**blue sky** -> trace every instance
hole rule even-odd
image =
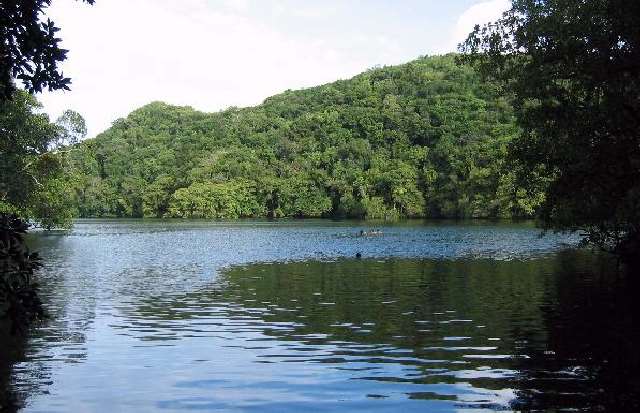
[[[99,0],[91,7],[72,0],[55,0],[47,13],[62,29],[63,46],[71,51],[63,67],[66,75],[73,78],[72,92],[45,93],[39,96],[45,110],[54,119],[66,108],[77,110],[87,119],[90,137],[110,126],[112,121],[151,101],[160,100],[179,105],[188,105],[204,111],[216,111],[232,106],[257,105],[267,97],[287,89],[298,89],[350,77],[374,66],[403,63],[421,56],[451,52],[475,24],[493,20],[510,5],[508,0],[168,0]]]

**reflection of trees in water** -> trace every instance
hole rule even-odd
[[[13,412],[24,406],[30,396],[48,392],[47,388],[52,382],[51,361],[55,356],[56,362],[69,363],[82,362],[86,357],[86,333],[95,318],[96,294],[85,284],[77,282],[74,278],[75,274],[64,271],[64,263],[69,257],[64,255],[60,256],[43,257],[45,266],[37,275],[37,280],[41,285],[40,294],[45,305],[48,318],[34,328],[25,336],[11,336],[0,331],[0,384],[0,412]],[[56,248],[61,239],[59,235],[42,236],[30,238],[32,250],[53,251],[72,254],[63,248]]]
[[[10,387],[11,367],[15,361],[24,357],[24,348],[26,344],[26,338],[23,336],[15,336],[11,334],[7,325],[0,325],[0,412],[4,413],[16,411],[21,403],[17,398],[17,395],[10,391]]]
[[[550,406],[561,408],[580,407],[590,411],[623,412],[640,411],[640,345],[638,318],[640,304],[637,300],[638,280],[631,273],[631,278],[620,278],[612,263],[584,255],[578,260],[570,254],[559,254],[553,285],[548,287],[558,298],[542,308],[548,337],[548,352],[531,352],[532,357],[520,364],[521,378],[518,407],[524,410],[544,409]],[[555,381],[562,378],[560,387]]]
[[[385,378],[391,381],[420,384],[471,383],[475,388],[493,390],[514,389],[516,398],[511,405],[521,410],[577,408],[623,411],[637,405],[639,368],[634,321],[635,307],[630,290],[613,283],[607,273],[613,266],[599,258],[588,254],[572,252],[546,259],[504,262],[485,260],[463,261],[371,261],[303,262],[283,264],[262,264],[229,269],[221,278],[221,288],[199,291],[168,301],[150,299],[138,311],[158,320],[188,320],[208,317],[202,306],[217,307],[220,329],[231,331],[251,325],[269,339],[299,342],[289,351],[304,350],[305,346],[330,350],[327,356],[300,357],[300,361],[345,363],[345,369],[354,358],[368,364],[391,363],[414,367],[418,374]],[[412,398],[447,398],[446,394],[415,393]],[[242,325],[225,325],[225,317],[229,320],[246,320]]]
[[[81,315],[77,313],[71,314],[67,313],[65,309],[56,309],[51,318],[35,328],[28,337],[11,337],[7,335],[0,339],[0,346],[3,350],[3,354],[0,358],[0,406],[8,406],[6,411],[13,411],[24,405],[30,396],[49,392],[47,388],[52,382],[52,359],[57,363],[78,363],[86,359],[86,331],[90,326],[94,315],[92,310],[85,312]],[[65,305],[71,308],[77,309],[76,304],[64,301]]]
[[[546,338],[540,307],[552,267],[550,260],[500,262],[490,260],[456,261],[421,260],[343,260],[335,262],[298,262],[283,264],[262,264],[232,268],[224,273],[217,288],[197,291],[178,297],[156,297],[147,299],[134,316],[149,322],[143,327],[158,329],[142,339],[159,338],[174,326],[184,326],[205,319],[217,318],[217,331],[233,332],[258,331],[266,338],[255,338],[246,346],[259,345],[256,341],[276,340],[295,342],[266,362],[276,362],[296,360],[337,365],[347,370],[364,363],[362,378],[420,385],[470,383],[478,389],[504,389],[512,384],[513,354],[520,354],[513,330],[528,331],[534,343],[544,343]],[[392,377],[374,377],[367,373],[376,366],[390,363],[399,365]],[[410,398],[456,398],[450,394],[411,393]],[[479,371],[488,365],[492,371]],[[321,349],[323,354],[314,353],[313,349]]]
[[[296,331],[303,334],[328,333],[339,339],[375,343],[388,342],[418,351],[431,343],[435,332],[441,331],[467,333],[473,336],[498,336],[508,340],[509,314],[527,314],[526,322],[535,324],[537,308],[529,304],[531,300],[515,300],[507,297],[531,296],[542,291],[541,279],[537,276],[536,264],[522,263],[501,263],[487,260],[469,261],[391,261],[382,262],[368,261],[350,261],[255,265],[247,268],[236,268],[226,274],[225,279],[232,287],[227,291],[247,307],[252,307],[250,300],[254,300],[258,308],[266,303],[273,308],[296,308],[305,316],[303,325]],[[264,319],[276,321],[300,321],[298,315],[290,312],[271,311],[263,314]],[[336,327],[337,323],[351,323],[358,326],[374,323],[369,334],[363,335],[356,330]],[[498,309],[500,314],[493,314],[490,309]],[[266,332],[278,335],[280,330]],[[478,325],[487,326],[478,330]]]
[[[598,261],[582,254],[570,253],[547,259],[504,262],[487,260],[459,261],[415,260],[308,262],[254,265],[227,270],[211,288],[185,293],[164,294],[145,297],[139,305],[120,309],[122,326],[138,339],[178,340],[182,337],[224,335],[235,346],[275,346],[282,341],[290,344],[263,358],[262,362],[311,361],[350,371],[361,368],[360,378],[425,386],[425,391],[407,394],[411,398],[445,399],[457,404],[456,396],[445,391],[430,392],[429,385],[470,383],[474,388],[487,390],[487,400],[500,389],[516,389],[514,406],[519,409],[553,410],[570,407],[601,408],[617,412],[638,404],[638,339],[634,335],[634,305],[630,292],[599,276]],[[66,277],[54,277],[45,284],[53,291],[53,320],[31,340],[31,349],[16,356],[21,360],[45,359],[22,364],[16,394],[24,400],[31,393],[46,392],[46,382],[50,380],[50,355],[54,346],[72,343],[75,355],[62,362],[83,360],[85,332],[94,316],[96,291],[83,294]],[[400,369],[389,368],[390,376],[373,376],[374,368],[396,364]],[[469,358],[464,356],[496,356],[500,358]],[[527,355],[530,359],[518,358],[513,355]],[[5,371],[0,380],[9,381]]]

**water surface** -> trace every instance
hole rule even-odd
[[[418,222],[382,227],[382,237],[357,237],[372,224],[348,222],[308,221],[210,223],[206,222],[81,220],[69,234],[36,234],[31,241],[48,263],[40,276],[51,319],[33,334],[12,370],[10,390],[27,412],[197,411],[262,412],[368,411],[442,411],[595,410],[615,405],[631,406],[638,381],[633,334],[632,303],[618,297],[616,288],[602,288],[603,277],[609,270],[596,255],[573,251],[577,238],[551,234],[543,237],[529,224]],[[364,259],[353,259],[358,251]]]

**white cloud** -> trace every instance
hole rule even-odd
[[[459,17],[454,29],[453,29],[449,48],[455,50],[458,44],[466,40],[469,34],[477,24],[481,25],[487,23],[495,21],[501,17],[502,13],[511,8],[511,0],[491,0],[476,4],[470,7]]]
[[[234,11],[240,13],[247,12],[249,9],[250,5],[249,0],[221,0],[224,7],[232,11]]]
[[[114,119],[125,116],[134,109],[155,100],[181,105],[189,105],[204,111],[216,111],[231,106],[258,105],[264,98],[285,90],[312,86],[351,76],[376,65],[397,64],[424,54],[454,51],[460,32],[466,34],[475,23],[498,15],[509,0],[498,0],[482,3],[468,9],[459,19],[453,36],[447,29],[456,21],[455,8],[438,0],[406,0],[402,7],[391,1],[368,7],[368,3],[333,0],[312,1],[274,0],[100,0],[92,7],[73,0],[56,0],[47,13],[62,29],[63,47],[70,49],[69,58],[63,66],[66,75],[73,79],[72,92],[45,93],[39,96],[49,114],[55,117],[69,107],[86,116],[90,137],[107,128]]]
[[[248,3],[224,1],[221,7],[212,7],[204,0],[184,0],[179,2],[140,0],[113,0],[96,2],[94,7],[84,7],[72,0],[59,0],[49,14],[63,29],[63,46],[69,49],[69,60],[63,65],[65,73],[73,77],[72,92],[45,93],[39,97],[48,112],[55,116],[68,107],[77,110],[87,118],[91,136],[108,127],[115,118],[124,116],[132,110],[153,100],[161,100],[180,105],[190,105],[202,110],[213,111],[234,105],[243,106],[259,104],[264,98],[287,89],[305,87],[356,74],[368,66],[355,54],[350,57],[330,42],[320,40],[308,42],[299,37],[292,37],[247,15]]]

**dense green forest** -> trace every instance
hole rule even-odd
[[[403,65],[371,69],[353,78],[303,90],[285,92],[269,98],[257,107],[227,109],[217,113],[203,113],[188,107],[177,107],[159,102],[151,103],[114,122],[110,129],[69,149],[65,156],[79,216],[236,218],[243,217],[332,217],[382,218],[417,217],[507,217],[531,215],[542,200],[541,194],[530,194],[516,187],[513,173],[503,168],[508,144],[519,132],[511,105],[495,84],[483,82],[472,67],[456,64],[454,55],[421,58]]]

